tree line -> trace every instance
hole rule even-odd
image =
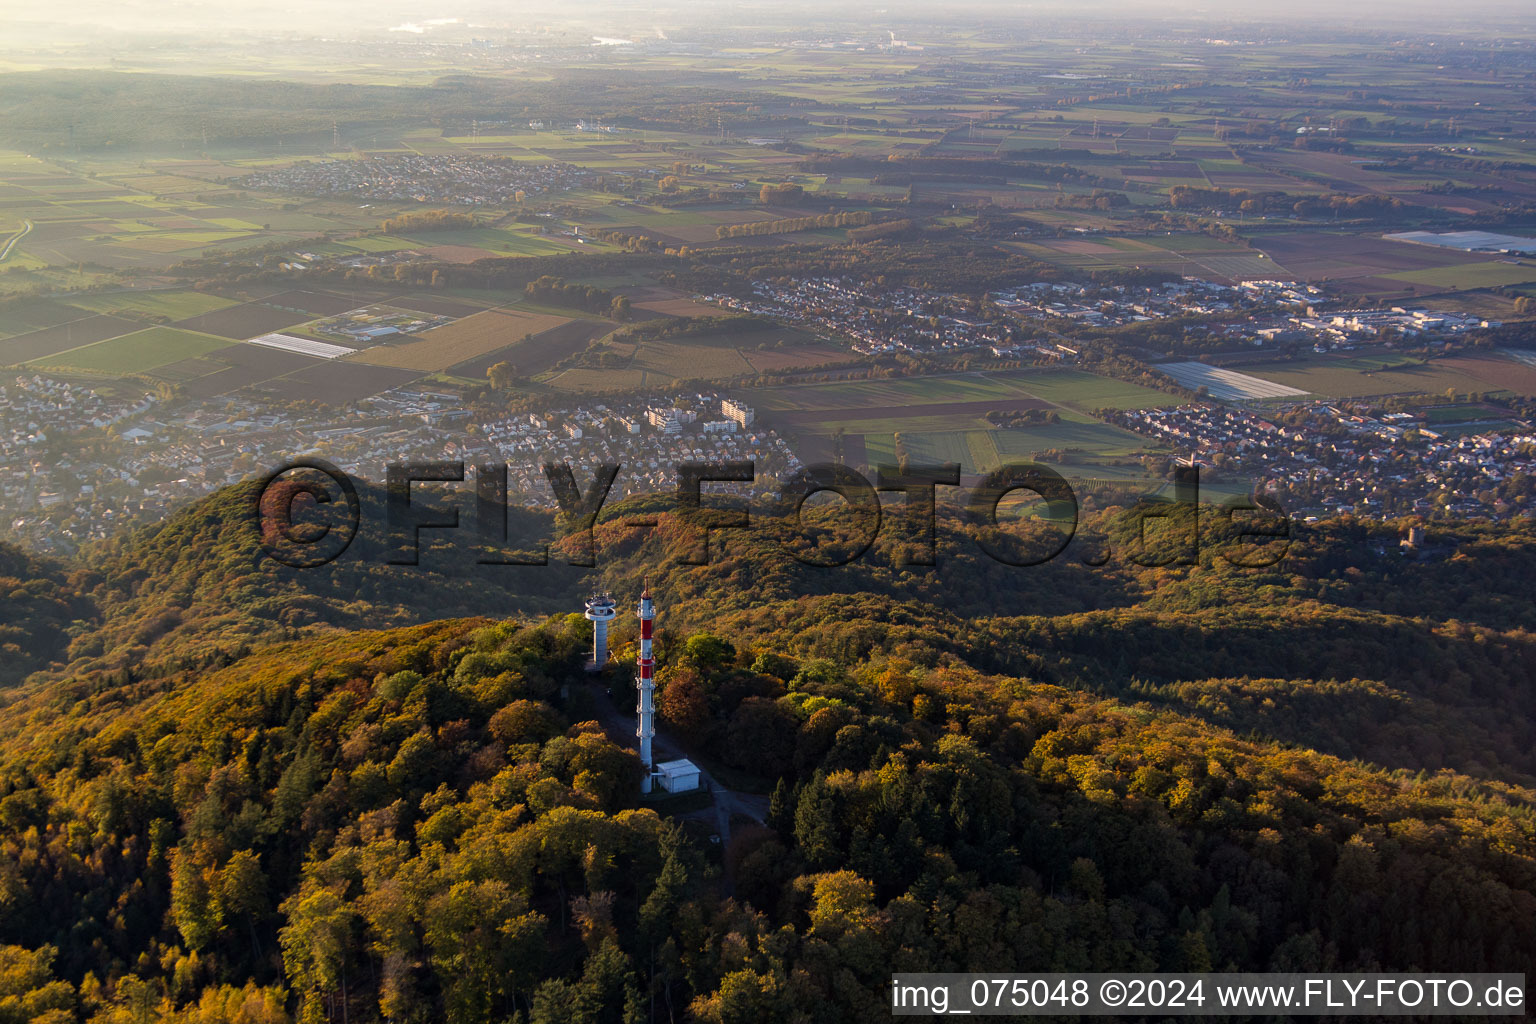
[[[473,214],[443,210],[404,213],[384,220],[380,225],[381,231],[387,234],[407,234],[415,232],[434,232],[467,229],[476,227],[479,221]]]
[[[870,224],[874,215],[867,210],[791,218],[785,218],[717,226],[716,237],[722,239],[771,235],[826,228],[859,227]]]

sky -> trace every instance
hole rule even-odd
[[[995,0],[960,4],[907,0],[863,0],[857,3],[814,3],[802,0],[624,0],[614,2],[439,0],[427,4],[402,0],[77,0],[0,0],[0,52],[45,47],[76,47],[146,38],[230,36],[353,38],[401,36],[452,39],[476,34],[585,33],[607,36],[686,37],[695,30],[713,35],[737,25],[746,33],[763,29],[810,34],[820,28],[889,29],[916,39],[926,28],[999,26],[1065,18],[1091,32],[1095,19],[1106,25],[1129,21],[1215,28],[1242,23],[1318,27],[1331,22],[1400,32],[1510,34],[1536,33],[1536,5],[1527,0],[1472,0],[1451,5],[1439,0],[1402,0],[1341,4],[1333,0],[1238,0],[1222,3],[1200,0]]]

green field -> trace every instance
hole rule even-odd
[[[407,238],[385,235],[371,235],[366,237],[347,239],[343,244],[349,248],[368,253],[393,251],[420,248],[421,244]]]
[[[1253,278],[1270,278],[1290,273],[1273,260],[1253,249],[1206,236],[1179,233],[1160,236],[1126,238],[1109,235],[1093,236],[1088,250],[1070,240],[1063,242],[1030,242],[1010,243],[1019,251],[1062,267],[1087,271],[1120,268],[1152,268],[1212,279],[1239,280]],[[1185,183],[1207,188],[1207,182],[1201,181]],[[1084,216],[1078,211],[1069,211],[1076,217]],[[1041,217],[1049,217],[1048,211],[1041,211]]]
[[[1066,453],[1062,471],[1066,475],[1090,476],[1102,475],[1102,468],[1094,464],[1097,459],[1129,457],[1153,447],[1150,442],[1115,426],[1095,421],[1082,422],[1064,420],[1060,423],[1018,428],[926,431],[920,428],[904,428],[899,431],[908,458],[917,463],[958,463],[966,474],[986,473],[1005,463],[1031,461],[1051,451]],[[869,464],[897,462],[895,431],[860,432]]]
[[[400,237],[409,243],[409,247],[421,249],[442,246],[462,246],[484,249],[494,253],[508,253],[520,255],[540,255],[568,252],[574,247],[589,248],[595,251],[607,251],[615,248],[599,242],[577,243],[574,238],[566,239],[547,238],[528,231],[519,231],[490,227],[479,227],[466,229],[421,233]]]
[[[831,432],[842,430],[856,433],[933,432],[980,430],[993,429],[981,415],[963,413],[926,415],[917,410],[913,415],[895,417],[860,415],[857,410],[849,410],[842,414],[832,412],[825,418],[815,420],[815,429],[820,432]]]
[[[191,291],[102,294],[69,299],[70,304],[86,310],[103,313],[134,312],[180,320],[236,305],[237,301],[214,295]]]
[[[606,391],[670,386],[684,380],[725,381],[846,361],[850,353],[817,340],[814,336],[792,327],[770,330],[724,331],[635,342],[610,338],[606,349],[614,364],[605,367],[581,366],[551,373],[540,381],[562,391]],[[517,308],[532,308],[532,304],[522,302]]]
[[[164,254],[180,252],[184,250],[209,246],[222,242],[253,237],[248,233],[217,231],[171,231],[173,232],[130,233],[125,237],[113,240],[112,244],[116,247],[149,253]]]
[[[753,373],[752,369],[737,349],[730,347],[697,345],[681,341],[655,341],[645,343],[638,351],[632,366],[652,373],[669,374],[679,379],[726,379]]]
[[[1439,288],[1471,289],[1500,287],[1536,282],[1536,264],[1513,264],[1500,261],[1489,261],[1403,272],[1387,275],[1392,279]]]
[[[854,412],[859,409],[892,406],[942,406],[948,403],[1013,400],[1034,398],[1078,412],[1099,408],[1132,409],[1173,404],[1173,399],[1163,393],[1137,385],[1069,368],[1027,368],[1012,370],[947,375],[928,377],[786,386],[753,391],[751,400],[763,410]],[[929,409],[919,413],[914,409],[914,415],[943,414],[943,409]]]
[[[37,360],[35,365],[120,375],[144,372],[166,364],[201,355],[229,346],[231,342],[227,339],[166,327],[155,327]]]
[[[895,462],[897,433],[910,460],[959,463],[966,474],[984,473],[1006,462],[1024,461],[1055,450],[1087,476],[1099,472],[1093,460],[1131,456],[1150,447],[1145,439],[1086,415],[1090,409],[1127,409],[1173,404],[1170,395],[1070,368],[1031,368],[927,377],[788,386],[755,391],[749,396],[769,423],[777,411],[783,430],[799,438],[808,452],[834,449],[838,432],[857,447],[862,445],[866,463]],[[983,418],[989,404],[1017,407],[1032,400],[1035,408],[1053,409],[1060,421],[999,429]]]
[[[1079,411],[1102,408],[1121,410],[1154,407],[1175,404],[1175,400],[1164,393],[1135,384],[1073,369],[1018,369],[987,374],[990,378],[1020,389],[1032,396]]]
[[[785,386],[753,393],[753,401],[760,409],[773,410],[854,412],[859,409],[896,405],[942,405],[947,403],[1005,399],[1031,396],[983,374],[975,374]]]

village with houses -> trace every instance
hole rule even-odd
[[[756,283],[751,298],[714,294],[699,296],[702,301],[816,330],[833,331],[851,340],[854,350],[866,355],[899,352],[930,354],[982,350],[998,357],[1017,355],[1068,361],[1078,352],[1062,338],[1035,336],[1071,326],[1107,328],[1178,318],[1198,320],[1206,331],[1235,345],[1258,348],[1279,343],[1302,343],[1320,353],[1393,339],[1444,338],[1500,325],[1483,317],[1414,306],[1367,309],[1340,308],[1321,287],[1292,281],[1254,280],[1225,284],[1194,278],[1148,286],[1070,282],[1036,282],[988,294],[981,302],[970,296],[891,287],[840,277]]]
[[[593,172],[572,164],[556,162],[538,163],[445,155],[392,154],[361,160],[304,161],[278,169],[257,171],[238,180],[240,187],[311,196],[343,196],[383,202],[448,203],[454,205],[498,205],[526,200],[579,186],[593,176]]]
[[[1304,520],[1344,514],[1380,517],[1445,514],[1499,519],[1522,512],[1536,492],[1536,426],[1528,422],[1480,424],[1473,422],[1433,430],[1422,413],[1359,410],[1346,403],[1309,402],[1263,412],[1223,405],[1194,405],[1122,412],[1113,418],[1118,424],[1181,451],[1181,461],[1217,478],[1245,477],[1254,481],[1255,491],[1273,493],[1290,514]]]
[[[46,552],[70,552],[126,523],[148,522],[216,489],[270,473],[298,458],[319,457],[359,480],[383,481],[391,464],[437,461],[508,465],[508,499],[529,508],[554,508],[557,502],[542,468],[547,463],[569,463],[582,478],[601,463],[622,466],[611,497],[675,490],[679,462],[754,462],[757,480],[745,493],[765,494],[802,465],[781,436],[757,423],[752,407],[716,392],[555,403],[535,413],[476,415],[458,391],[424,384],[394,389],[346,408],[301,412],[275,410],[259,400],[235,397],[209,402],[167,401],[151,393],[132,403],[107,403],[88,388],[29,374],[0,387],[0,497],[8,513],[0,535],[21,539]]]

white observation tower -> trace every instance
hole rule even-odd
[[[593,672],[599,671],[606,665],[608,658],[608,644],[607,639],[608,623],[616,617],[615,600],[607,593],[595,593],[587,600],[585,608],[585,618],[592,621],[594,630],[592,659],[586,665],[587,670]]]

